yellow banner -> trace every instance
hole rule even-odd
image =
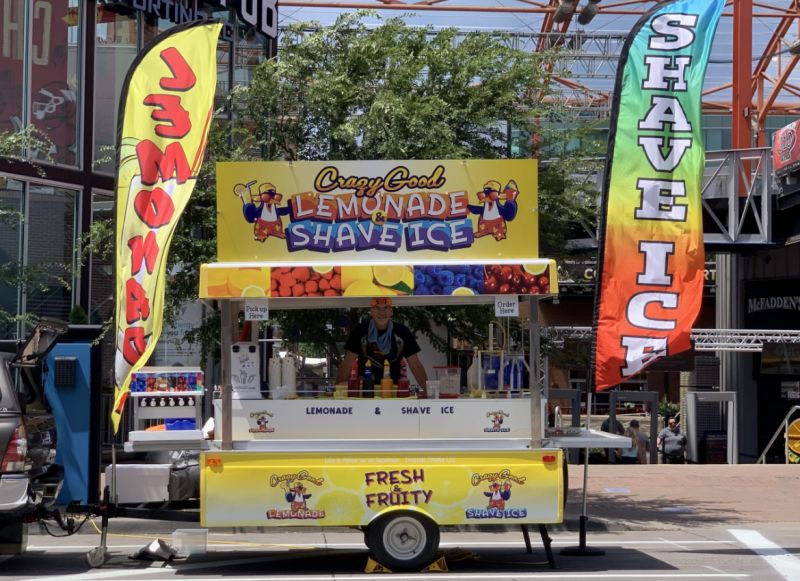
[[[172,234],[193,189],[203,158],[209,125],[211,121],[216,80],[216,59],[217,41],[222,25],[216,22],[198,21],[171,30],[158,37],[132,64],[124,87],[116,191],[117,300],[116,304],[115,399],[112,420],[116,432],[129,390],[130,376],[147,361],[161,333],[166,259]]]
[[[562,521],[564,493],[561,450],[484,453],[450,452],[441,455],[400,453],[393,454],[341,453],[320,454],[244,453],[204,453],[201,460],[201,526],[364,526],[386,512],[402,509],[420,511],[439,525],[484,524],[556,523]]]
[[[218,258],[222,262],[306,263],[336,265],[356,262],[374,264],[440,264],[472,262],[529,261],[538,258],[538,189],[536,160],[430,160],[406,161],[225,162],[217,164]]]

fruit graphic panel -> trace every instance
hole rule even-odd
[[[342,295],[342,267],[335,266],[313,267],[300,266],[296,267],[277,267],[272,269],[271,290],[271,297],[330,297]]]

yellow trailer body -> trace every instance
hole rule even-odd
[[[229,451],[203,453],[201,460],[201,525],[207,527],[366,526],[382,516],[397,510],[418,512],[440,525],[489,524],[556,524],[563,520],[564,488],[563,459],[561,450],[524,450],[489,452],[448,451],[444,452],[362,452],[298,453]]]

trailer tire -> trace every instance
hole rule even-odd
[[[410,511],[396,511],[382,517],[368,527],[366,537],[368,546],[374,559],[393,571],[418,571],[433,561],[437,555],[440,537],[439,527],[430,519],[423,515]]]

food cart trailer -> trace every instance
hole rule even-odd
[[[222,396],[214,400],[215,440],[203,442],[198,431],[131,434],[126,450],[201,448],[200,521],[203,527],[351,526],[361,528],[374,560],[391,570],[418,570],[435,560],[441,525],[520,525],[530,551],[527,525],[539,525],[550,565],[554,562],[545,526],[563,521],[567,481],[562,447],[569,447],[589,432],[561,433],[555,447],[543,447],[545,407],[533,374],[526,389],[505,377],[502,352],[498,357],[491,344],[479,361],[479,383],[439,396],[422,385],[405,397],[350,397],[342,385],[301,397],[284,375],[270,375],[269,396],[263,398],[257,378],[268,375],[259,363],[256,330],[247,341],[239,341],[239,312],[244,311],[257,320],[266,318],[268,310],[363,307],[375,296],[390,296],[395,305],[495,304],[527,297],[534,317],[538,298],[558,293],[555,262],[537,257],[536,160],[475,161],[271,162],[218,164],[218,262],[200,267],[200,298],[219,301],[221,309]],[[538,342],[531,342],[529,369],[536,369]]]

